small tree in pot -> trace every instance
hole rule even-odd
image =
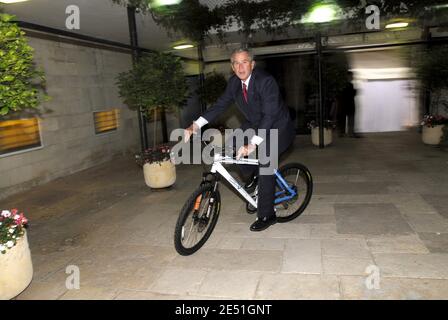
[[[223,94],[227,85],[227,81],[224,75],[215,71],[207,74],[205,78],[203,91],[199,90],[201,96],[205,103],[209,106],[216,102],[219,97]]]
[[[446,131],[446,127],[448,127],[448,59],[446,58],[448,54],[448,46],[433,46],[423,51],[421,59],[417,65],[416,72],[422,86],[426,91],[429,96],[429,114],[424,115],[422,122],[423,130],[422,140],[426,144],[436,145],[441,143],[446,145],[448,138]]]
[[[45,84],[45,80],[43,72],[38,70],[33,61],[33,48],[29,46],[25,37],[25,33],[13,22],[14,16],[6,14],[0,13],[0,117],[4,117],[11,114],[17,114],[23,110],[37,108],[40,103],[47,98],[43,91]]]
[[[145,180],[150,187],[155,188],[166,187],[173,184],[175,180],[175,169],[171,162],[164,157],[159,157],[160,149],[156,147],[157,135],[157,113],[162,110],[171,110],[176,107],[180,107],[187,96],[188,89],[184,72],[179,58],[169,53],[164,53],[155,52],[142,56],[129,72],[119,73],[118,80],[119,95],[130,108],[135,109],[140,107],[147,117],[153,114],[154,126],[154,131],[153,148],[143,151],[140,155],[139,161],[143,164],[145,173]],[[159,176],[165,167],[169,170],[169,179],[164,179]]]
[[[200,95],[202,100],[207,104],[207,108],[213,105],[224,92],[227,85],[227,81],[224,75],[215,71],[211,72],[206,75],[203,88],[198,90],[198,94]],[[220,131],[220,134],[213,135],[213,144],[222,147],[224,140],[225,130],[227,127],[224,120],[222,116],[221,116],[211,124],[212,127]]]

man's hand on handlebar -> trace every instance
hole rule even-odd
[[[186,144],[189,140],[192,134],[196,134],[200,128],[199,127],[196,123],[193,122],[193,124],[191,126],[184,130],[184,141]]]
[[[249,145],[245,145],[241,147],[240,147],[237,153],[236,159],[238,160],[242,157],[248,156],[250,154],[257,149],[255,144],[247,144]]]

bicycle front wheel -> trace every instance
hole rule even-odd
[[[214,191],[214,185],[207,183],[197,188],[186,202],[182,209],[177,221],[175,229],[174,240],[176,251],[180,254],[185,256],[193,254],[203,246],[210,236],[218,220],[220,209],[220,195],[218,190]]]
[[[290,163],[278,169],[280,174],[288,184],[290,188],[294,189],[297,193],[297,195],[291,199],[276,205],[276,214],[278,222],[287,222],[292,220],[299,216],[306,208],[311,198],[313,189],[313,183],[311,174],[307,167],[299,163]],[[284,187],[277,185],[276,191],[283,191]]]

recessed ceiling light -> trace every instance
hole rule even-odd
[[[385,29],[398,28],[404,28],[408,26],[410,24],[406,22],[399,22],[397,23],[393,23],[386,25]]]
[[[154,0],[151,2],[152,6],[158,7],[156,6],[167,6],[179,4],[182,0]]]
[[[433,8],[434,9],[444,9],[448,8],[448,4],[442,4],[440,5],[436,5],[429,7],[429,9]],[[428,9],[428,7],[425,7],[425,9]]]
[[[191,48],[195,47],[191,44],[184,44],[182,45],[174,46],[173,49],[179,50]]]
[[[0,0],[0,4],[1,3],[9,4],[23,2],[28,1],[30,0]]]
[[[326,3],[320,3],[312,7],[309,12],[304,15],[301,21],[303,23],[321,23],[330,22],[336,19],[339,11],[339,7],[331,2],[327,1]]]

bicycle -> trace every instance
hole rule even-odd
[[[233,188],[247,201],[247,209],[249,213],[251,207],[256,210],[258,197],[257,188],[251,196],[226,169],[222,164],[239,164],[258,165],[258,159],[249,159],[243,158],[238,160],[233,156],[228,156],[224,154],[215,154],[211,170],[203,173],[201,184],[189,197],[182,208],[176,224],[174,236],[175,249],[181,255],[185,256],[193,254],[203,246],[210,236],[217,223],[221,207],[221,201],[219,189],[220,176],[228,181]],[[278,223],[282,223],[290,221],[298,217],[306,208],[312,196],[313,182],[311,174],[307,167],[299,163],[289,163],[274,171],[276,179],[275,208]]]

